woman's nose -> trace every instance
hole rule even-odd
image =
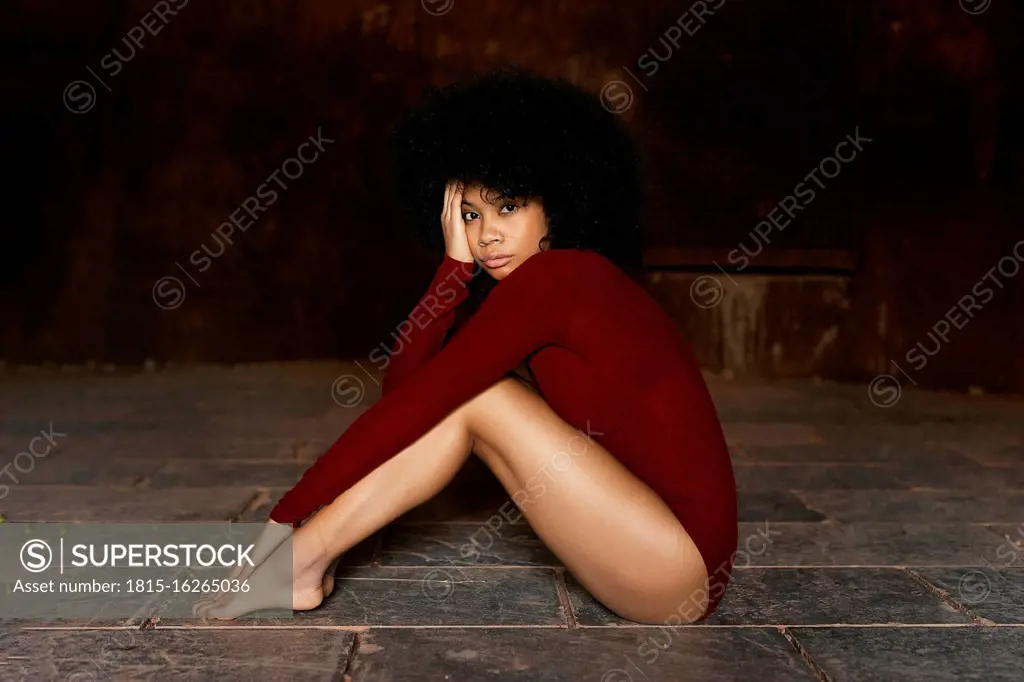
[[[481,231],[480,240],[481,246],[485,246],[494,242],[500,242],[501,236],[499,232],[489,227],[486,223]]]

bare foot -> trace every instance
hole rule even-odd
[[[263,563],[256,566],[244,581],[248,591],[222,593],[214,597],[197,601],[193,607],[193,614],[198,617],[230,620],[255,611],[271,609],[310,610],[319,605],[325,596],[333,590],[333,575],[325,565],[316,545],[310,546],[310,536],[296,533],[291,542],[285,542],[272,552]]]
[[[325,599],[333,592],[335,581],[334,573],[341,556],[334,558],[324,574],[322,582],[322,594]]]
[[[225,584],[236,585],[247,583],[254,571],[265,562],[276,549],[292,535],[292,528],[285,524],[280,524],[268,519],[264,529],[255,542],[251,558],[254,565],[241,564],[232,569],[225,577]],[[205,595],[193,604],[193,613],[197,613],[200,609],[222,600],[232,594],[224,591],[216,591]]]

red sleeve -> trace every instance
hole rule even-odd
[[[393,390],[440,350],[447,332],[454,322],[455,310],[468,297],[468,284],[476,274],[476,263],[459,261],[446,254],[426,292],[405,320],[397,328],[397,336],[386,365],[387,372],[383,381],[382,394],[388,394]]]
[[[269,516],[276,522],[297,524],[425,434],[459,406],[488,388],[539,348],[552,344],[562,345],[570,320],[569,302],[573,297],[572,251],[552,250],[533,255],[496,285],[464,327],[434,356],[375,403],[308,469],[296,486],[283,496]]]

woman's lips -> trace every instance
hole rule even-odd
[[[490,268],[498,268],[503,266],[512,260],[513,256],[506,254],[495,254],[482,261],[484,265]]]

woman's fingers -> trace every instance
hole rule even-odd
[[[449,197],[448,206],[447,226],[450,230],[454,224],[456,191],[454,181],[451,185],[451,189]]]
[[[462,217],[461,205],[463,196],[463,190],[460,182],[453,181],[449,209],[449,227],[452,231],[452,236],[465,238]]]
[[[451,200],[449,208],[449,223],[451,227],[457,227],[459,217],[461,214],[461,196],[457,181],[452,181]]]
[[[468,242],[467,229],[463,216],[461,205],[463,200],[464,186],[462,182],[457,180],[449,180],[445,188],[445,196],[442,217],[442,224],[446,250],[447,254],[458,261],[467,262],[473,262],[473,256]]]
[[[452,182],[448,181],[445,186],[445,191],[442,209],[442,224],[446,227],[449,220],[452,189]]]
[[[455,186],[455,190],[453,193],[453,206],[456,212],[455,215],[461,215],[461,206],[464,190],[460,182]]]

